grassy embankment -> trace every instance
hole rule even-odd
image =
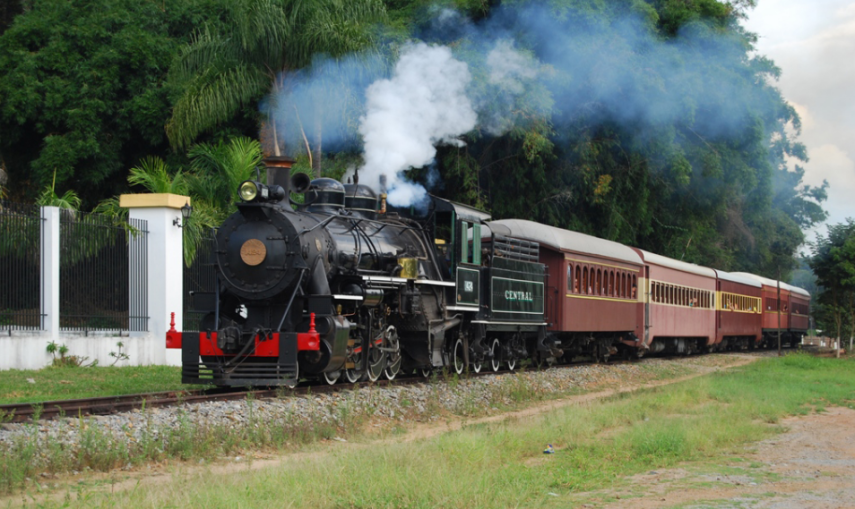
[[[341,446],[326,454],[288,459],[280,466],[247,473],[236,470],[228,474],[205,472],[175,477],[173,481],[112,494],[89,492],[78,502],[67,501],[72,506],[101,507],[301,507],[324,508],[353,507],[471,508],[524,507],[568,507],[575,504],[574,495],[584,491],[626,485],[630,475],[683,462],[703,462],[738,454],[744,445],[780,431],[779,420],[784,416],[819,411],[829,405],[851,405],[855,390],[855,363],[851,360],[819,359],[803,355],[793,355],[780,359],[763,360],[748,366],[636,394],[624,394],[582,406],[571,406],[526,419],[467,426],[461,430],[414,442]],[[545,456],[541,451],[548,442],[554,445],[557,453]]]
[[[180,368],[168,366],[139,366],[135,367],[50,367],[39,370],[10,370],[0,371],[0,404],[39,402],[66,399],[72,399],[176,390],[198,388],[203,386],[185,386],[181,384]],[[30,378],[34,383],[28,382]]]
[[[114,471],[113,478],[125,475],[115,469],[167,462],[214,460],[223,457],[245,456],[261,450],[299,451],[320,440],[336,437],[358,438],[367,434],[373,436],[406,431],[405,423],[431,422],[435,419],[471,418],[528,406],[535,402],[619,386],[635,385],[656,380],[666,380],[696,372],[700,367],[733,363],[740,359],[711,356],[691,359],[691,364],[652,360],[638,364],[566,371],[568,377],[556,379],[522,372],[515,376],[502,376],[476,390],[467,389],[469,383],[452,376],[420,392],[419,406],[403,395],[397,419],[379,417],[377,405],[384,405],[381,393],[376,401],[372,387],[347,392],[332,400],[321,398],[297,410],[294,406],[271,413],[263,411],[264,404],[246,401],[242,419],[222,418],[210,419],[192,415],[194,408],[182,409],[165,421],[158,417],[158,411],[145,409],[117,430],[97,418],[77,417],[60,421],[49,433],[38,422],[17,426],[15,433],[0,444],[0,492],[41,491],[40,481],[53,485],[53,475],[82,471]]]

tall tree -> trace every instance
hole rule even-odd
[[[173,77],[177,82],[188,83],[187,89],[177,102],[166,130],[174,147],[187,147],[201,133],[231,119],[243,107],[254,107],[263,96],[269,94],[273,102],[282,86],[283,73],[308,65],[313,55],[319,53],[335,57],[368,47],[372,42],[372,34],[385,16],[384,4],[379,0],[238,0],[230,10],[231,23],[221,30],[205,27],[199,31],[194,40],[183,49],[181,57],[174,69]],[[281,151],[275,122],[268,122],[269,142],[274,153],[279,155]],[[314,133],[316,146],[320,147],[319,133]]]
[[[831,320],[838,339],[845,333],[844,326],[849,328],[850,339],[855,333],[855,221],[848,219],[843,223],[828,226],[827,236],[818,238],[813,250],[813,256],[810,261],[810,265],[817,278],[817,282],[822,288],[818,296],[818,301],[823,307],[825,312]]]
[[[168,148],[164,128],[171,106],[170,95],[177,92],[166,81],[167,71],[182,44],[203,20],[213,25],[229,0],[176,0],[165,3],[128,0],[31,0],[28,9],[17,16],[0,39],[0,153],[10,180],[9,188],[14,199],[32,198],[56,177],[56,190],[76,188],[86,203],[92,204],[102,197],[116,192],[124,186],[124,172],[142,157],[151,154],[165,155]]]

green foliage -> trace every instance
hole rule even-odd
[[[130,169],[128,179],[128,183],[134,186],[140,186],[152,193],[169,193],[183,195],[187,193],[188,189],[187,181],[180,170],[171,175],[168,171],[168,166],[162,159],[155,157],[147,157],[142,159],[139,166]]]
[[[163,128],[171,108],[170,95],[181,91],[166,82],[166,73],[180,46],[200,22],[217,23],[224,0],[178,0],[166,3],[123,0],[33,0],[29,6],[0,37],[0,113],[0,151],[18,196],[22,199],[51,181],[52,174],[56,174],[56,188],[63,189],[71,185],[84,192],[81,198],[90,203],[107,194],[117,182],[121,185],[121,173],[147,154],[164,153],[167,146]]]
[[[308,65],[315,52],[335,57],[367,47],[372,43],[372,27],[384,19],[385,11],[380,0],[322,0],[314,2],[303,2],[299,0],[241,0],[233,3],[229,10],[229,24],[219,30],[206,26],[195,35],[191,43],[182,48],[180,59],[171,69],[172,81],[187,87],[176,103],[166,130],[174,147],[187,147],[202,133],[233,118],[242,107],[253,106],[266,94],[282,86],[280,74]],[[280,153],[276,134],[270,136],[275,152]]]
[[[69,349],[65,344],[58,344],[51,340],[46,347],[46,352],[52,355],[52,367],[71,368],[84,366],[85,367],[93,367],[97,366],[97,360],[87,364],[88,357],[84,357],[73,355],[68,355]]]
[[[109,352],[109,356],[115,358],[111,366],[115,366],[119,361],[126,361],[130,359],[130,356],[123,350],[125,346],[123,342],[119,341],[117,344],[117,350]]]
[[[826,236],[818,236],[817,241],[813,248],[813,255],[809,263],[816,277],[816,283],[822,288],[815,303],[820,304],[819,313],[823,328],[833,333],[839,338],[848,330],[849,336],[855,336],[855,221],[847,218],[846,222],[829,226]]]
[[[56,175],[54,172],[54,177],[50,186],[44,189],[36,201],[36,205],[41,206],[51,206],[66,210],[69,213],[73,214],[78,211],[81,205],[81,200],[74,190],[67,190],[61,197],[57,194],[55,189],[56,181]]]

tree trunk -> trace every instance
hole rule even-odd
[[[276,120],[273,116],[272,111],[269,111],[269,120],[272,130],[272,139],[274,155],[277,157],[281,157],[280,144],[276,124]],[[273,83],[273,96],[278,97],[283,85],[281,74],[274,76]]]
[[[314,144],[312,161],[314,173],[316,178],[320,178],[322,175],[322,135],[323,123],[322,106],[320,102],[316,100]]]

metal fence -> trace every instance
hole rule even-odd
[[[216,280],[216,273],[214,259],[214,242],[212,238],[205,240],[199,247],[195,258],[191,266],[185,266],[183,273],[183,288],[184,292],[183,303],[183,331],[200,331],[200,320],[209,312],[203,302],[210,301],[215,290]]]
[[[41,271],[42,219],[39,206],[26,205],[0,201],[0,330],[40,330],[44,328],[43,315],[41,305]]]
[[[127,222],[100,215],[75,213],[63,209],[60,216],[60,329],[68,331],[144,331],[148,330],[147,289],[147,222],[142,220],[132,219]]]

